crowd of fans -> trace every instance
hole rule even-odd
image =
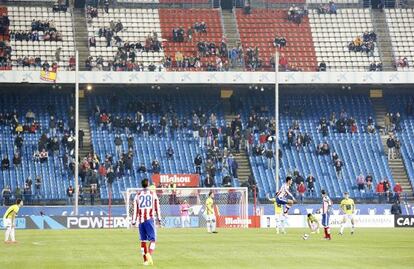
[[[362,36],[358,36],[352,41],[348,44],[348,47],[349,51],[358,52],[363,52],[367,53],[368,56],[373,56],[374,51],[375,47],[375,43],[377,39],[377,37],[374,31],[365,31]]]
[[[298,24],[300,24],[302,21],[303,17],[307,15],[308,13],[308,11],[304,8],[299,7],[295,5],[292,5],[288,10],[287,15],[287,19],[292,22]]]
[[[44,108],[51,115],[48,121],[48,126],[41,126],[36,114],[32,110],[28,110],[24,117],[15,110],[10,112],[0,113],[0,127],[7,127],[11,129],[14,137],[14,143],[12,159],[7,153],[2,153],[1,170],[5,171],[13,169],[22,169],[22,164],[24,156],[23,151],[27,154],[26,139],[33,134],[41,134],[37,144],[32,146],[33,153],[31,159],[25,161],[34,163],[38,162],[41,166],[46,164],[50,158],[54,158],[54,161],[61,161],[64,168],[63,173],[74,173],[74,154],[75,143],[73,134],[75,130],[75,118],[73,106],[69,110],[69,120],[67,123],[60,119],[56,118],[56,110],[55,105],[51,104]],[[32,181],[30,177],[27,177],[23,191],[20,188],[19,184],[16,184],[16,189],[12,191],[8,185],[3,191],[4,204],[9,204],[12,197],[17,198],[23,198],[26,202],[30,203],[33,199],[42,199],[41,186],[41,176],[36,176],[34,190],[32,187]]]
[[[317,8],[318,14],[337,14],[337,8],[334,2],[332,1],[330,1],[330,2],[326,4],[322,4]]]
[[[11,65],[11,55],[12,49],[9,42],[5,39],[4,39],[0,41],[0,67],[10,67]],[[7,15],[3,13],[0,17],[0,35],[4,35],[7,36],[9,32],[10,21]]]

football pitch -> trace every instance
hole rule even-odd
[[[377,268],[414,268],[414,229],[364,229],[356,229],[356,234],[351,236],[348,229],[343,237],[337,235],[338,229],[333,229],[333,241],[321,240],[322,234],[311,235],[307,241],[303,240],[302,235],[308,230],[302,229],[289,229],[287,235],[277,235],[274,229],[220,229],[218,234],[207,234],[206,229],[159,229],[153,268],[201,268],[217,268],[221,269],[242,268],[299,268],[303,269],[318,268]],[[16,236],[19,243],[15,245],[2,244],[0,248],[0,269],[83,268],[143,268],[136,230],[116,229],[113,230],[67,230],[63,231],[43,230],[17,230]]]

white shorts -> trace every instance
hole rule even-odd
[[[216,218],[214,214],[212,215],[206,215],[206,221],[211,221],[215,222],[216,220]]]
[[[3,224],[4,228],[6,228],[11,227],[13,223],[12,224],[12,219],[6,218],[3,219]]]

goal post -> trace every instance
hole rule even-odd
[[[205,203],[210,191],[214,192],[214,207],[217,223],[217,227],[222,228],[247,228],[249,223],[248,210],[248,190],[244,187],[235,187],[233,188],[157,188],[155,191],[159,199],[162,219],[162,226],[166,228],[190,228],[206,227]],[[125,207],[128,223],[131,228],[131,222],[134,211],[133,205],[135,196],[143,188],[129,188],[123,193],[125,202]],[[189,207],[188,214],[182,214],[181,207],[184,203],[188,203]]]

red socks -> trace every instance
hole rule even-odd
[[[324,227],[325,238],[330,239],[331,239],[330,229],[329,226],[328,227]]]
[[[146,255],[148,251],[147,249],[147,245],[146,242],[141,242],[141,252],[143,256],[144,262],[148,260],[147,259]]]

